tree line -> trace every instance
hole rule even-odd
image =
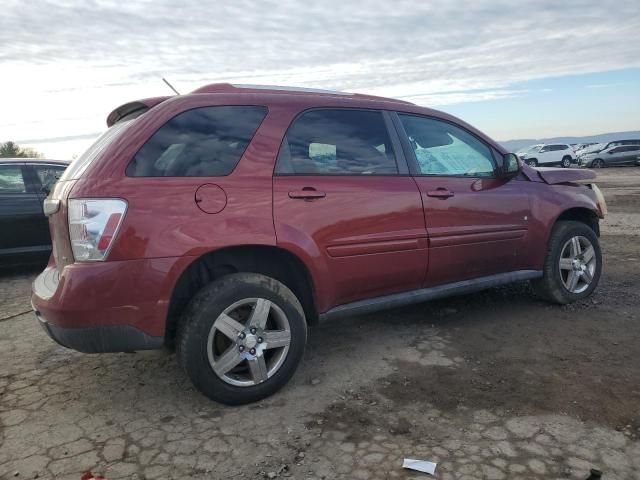
[[[7,141],[0,144],[0,158],[43,158],[43,154],[32,148],[26,147],[21,147],[13,141]]]

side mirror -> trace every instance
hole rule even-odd
[[[506,153],[503,158],[503,176],[506,178],[513,178],[519,173],[520,169],[520,163],[519,159],[517,155],[513,153]]]

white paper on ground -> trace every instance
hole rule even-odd
[[[434,475],[437,464],[432,462],[420,460],[413,459],[409,459],[405,458],[402,467],[408,469],[410,469],[430,474],[430,475]]]

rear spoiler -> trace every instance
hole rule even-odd
[[[109,114],[106,121],[108,127],[112,126],[125,118],[128,118],[132,116],[137,117],[162,102],[170,98],[170,96],[165,96],[161,97],[154,97],[131,102],[126,103],[118,107]]]

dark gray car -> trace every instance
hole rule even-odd
[[[622,145],[613,147],[597,152],[589,153],[580,157],[580,166],[591,168],[601,168],[607,166],[636,165],[640,160],[640,145]]]
[[[51,249],[51,242],[48,221],[43,212],[43,201],[57,180],[68,166],[70,162],[54,160],[26,159],[22,158],[12,159],[0,158],[0,266],[13,265],[48,255]]]

